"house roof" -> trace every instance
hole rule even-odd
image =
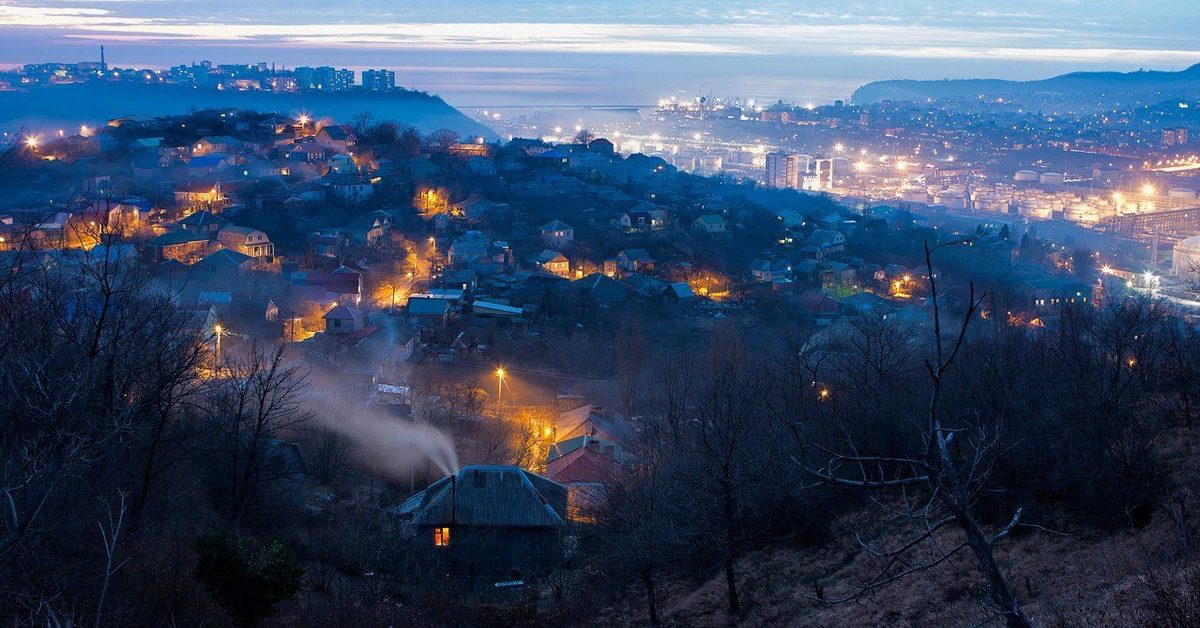
[[[553,220],[541,226],[540,230],[544,232],[566,230],[573,229],[569,225],[559,220]]]
[[[256,233],[258,230],[252,228],[233,225],[229,225],[221,229],[221,233],[228,233],[246,237]]]
[[[407,310],[410,315],[441,316],[445,314],[449,309],[449,300],[442,298],[409,298],[407,306]]]
[[[352,320],[356,321],[361,319],[362,315],[361,311],[351,306],[344,305],[340,305],[333,308],[324,314],[323,319],[328,320]]]
[[[169,232],[148,240],[147,244],[153,246],[166,246],[198,242],[209,241],[208,235],[194,230],[178,230]]]
[[[224,248],[215,251],[207,255],[193,266],[196,268],[218,271],[224,269],[235,269],[239,268],[248,261],[252,261],[254,258],[230,249]]]
[[[629,249],[623,250],[618,253],[618,256],[630,261],[647,262],[653,262],[654,260],[645,249],[638,248],[640,249]]]
[[[584,443],[567,453],[549,461],[546,468],[546,475],[552,480],[566,484],[579,483],[610,483],[614,480],[619,467],[611,455],[607,455],[602,448],[603,444],[597,441],[589,441],[584,436]],[[612,454],[611,443],[608,454]]]
[[[558,436],[574,437],[586,434],[606,440],[617,440],[632,436],[632,431],[621,416],[613,413],[597,405],[589,404],[562,413],[556,418],[555,425]]]
[[[223,226],[228,222],[207,210],[202,210],[191,214],[180,220],[175,222],[175,225],[187,227],[200,227],[215,224]]]
[[[408,500],[401,508],[401,512],[412,512],[412,524],[421,526],[459,525],[463,526],[557,528],[565,525],[567,502],[567,487],[536,474],[513,466],[474,465],[463,468],[455,475],[442,478]]]

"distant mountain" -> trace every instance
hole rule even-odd
[[[360,112],[370,111],[378,121],[392,120],[413,126],[426,133],[444,128],[453,130],[465,136],[481,135],[491,140],[496,137],[495,132],[469,118],[436,96],[415,92],[275,93],[256,91],[221,91],[168,84],[93,81],[84,83],[63,84],[0,92],[0,127],[41,129],[58,127],[72,129],[82,123],[96,124],[118,117],[160,116],[180,114],[192,109],[234,108],[286,114],[309,113],[317,118],[329,118],[345,122]]]
[[[1115,72],[1074,72],[1047,79],[1032,81],[1015,81],[992,79],[953,79],[930,81],[906,80],[888,80],[869,83],[857,89],[852,96],[853,102],[861,104],[890,100],[915,100],[973,97],[979,95],[996,96],[1035,96],[1041,94],[1059,94],[1067,96],[1087,97],[1099,94],[1114,94],[1129,96],[1160,94],[1165,97],[1194,98],[1200,96],[1200,63],[1178,72],[1141,70],[1127,73]]]

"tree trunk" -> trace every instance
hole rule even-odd
[[[728,594],[729,612],[737,615],[740,611],[740,606],[734,566],[736,557],[735,553],[734,508],[732,487],[727,486],[724,492],[724,510],[725,546],[724,568]]]
[[[652,626],[657,627],[661,625],[661,621],[658,612],[656,597],[656,586],[654,578],[653,564],[646,564],[641,570],[641,574],[644,586],[646,590],[648,601],[648,610],[650,622]]]
[[[1032,623],[1022,612],[1020,605],[1007,580],[994,558],[992,544],[988,542],[973,518],[963,512],[956,517],[965,534],[969,545],[976,558],[979,569],[986,581],[994,603],[1002,616],[1006,626],[1010,628],[1032,628]]]

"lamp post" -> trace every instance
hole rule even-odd
[[[502,391],[504,382],[505,372],[504,368],[497,368],[495,372],[497,376],[498,380],[497,391],[497,399],[499,403],[502,399]]]

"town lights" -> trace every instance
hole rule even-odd
[[[310,121],[310,117],[306,114],[300,114],[297,119],[297,120],[301,126],[305,125]]]
[[[31,150],[35,150],[39,147],[40,141],[38,136],[26,136],[24,142],[27,148]]]
[[[1147,183],[1142,186],[1141,190],[1142,194],[1148,196],[1156,194],[1156,189],[1153,184]]]
[[[840,153],[844,152],[845,148],[843,144],[842,143],[838,143],[833,146],[835,147],[834,148],[835,152]]]
[[[497,401],[499,402],[502,397],[502,392],[504,381],[505,375],[505,371],[502,367],[496,369],[495,373],[498,379],[497,392]]]

